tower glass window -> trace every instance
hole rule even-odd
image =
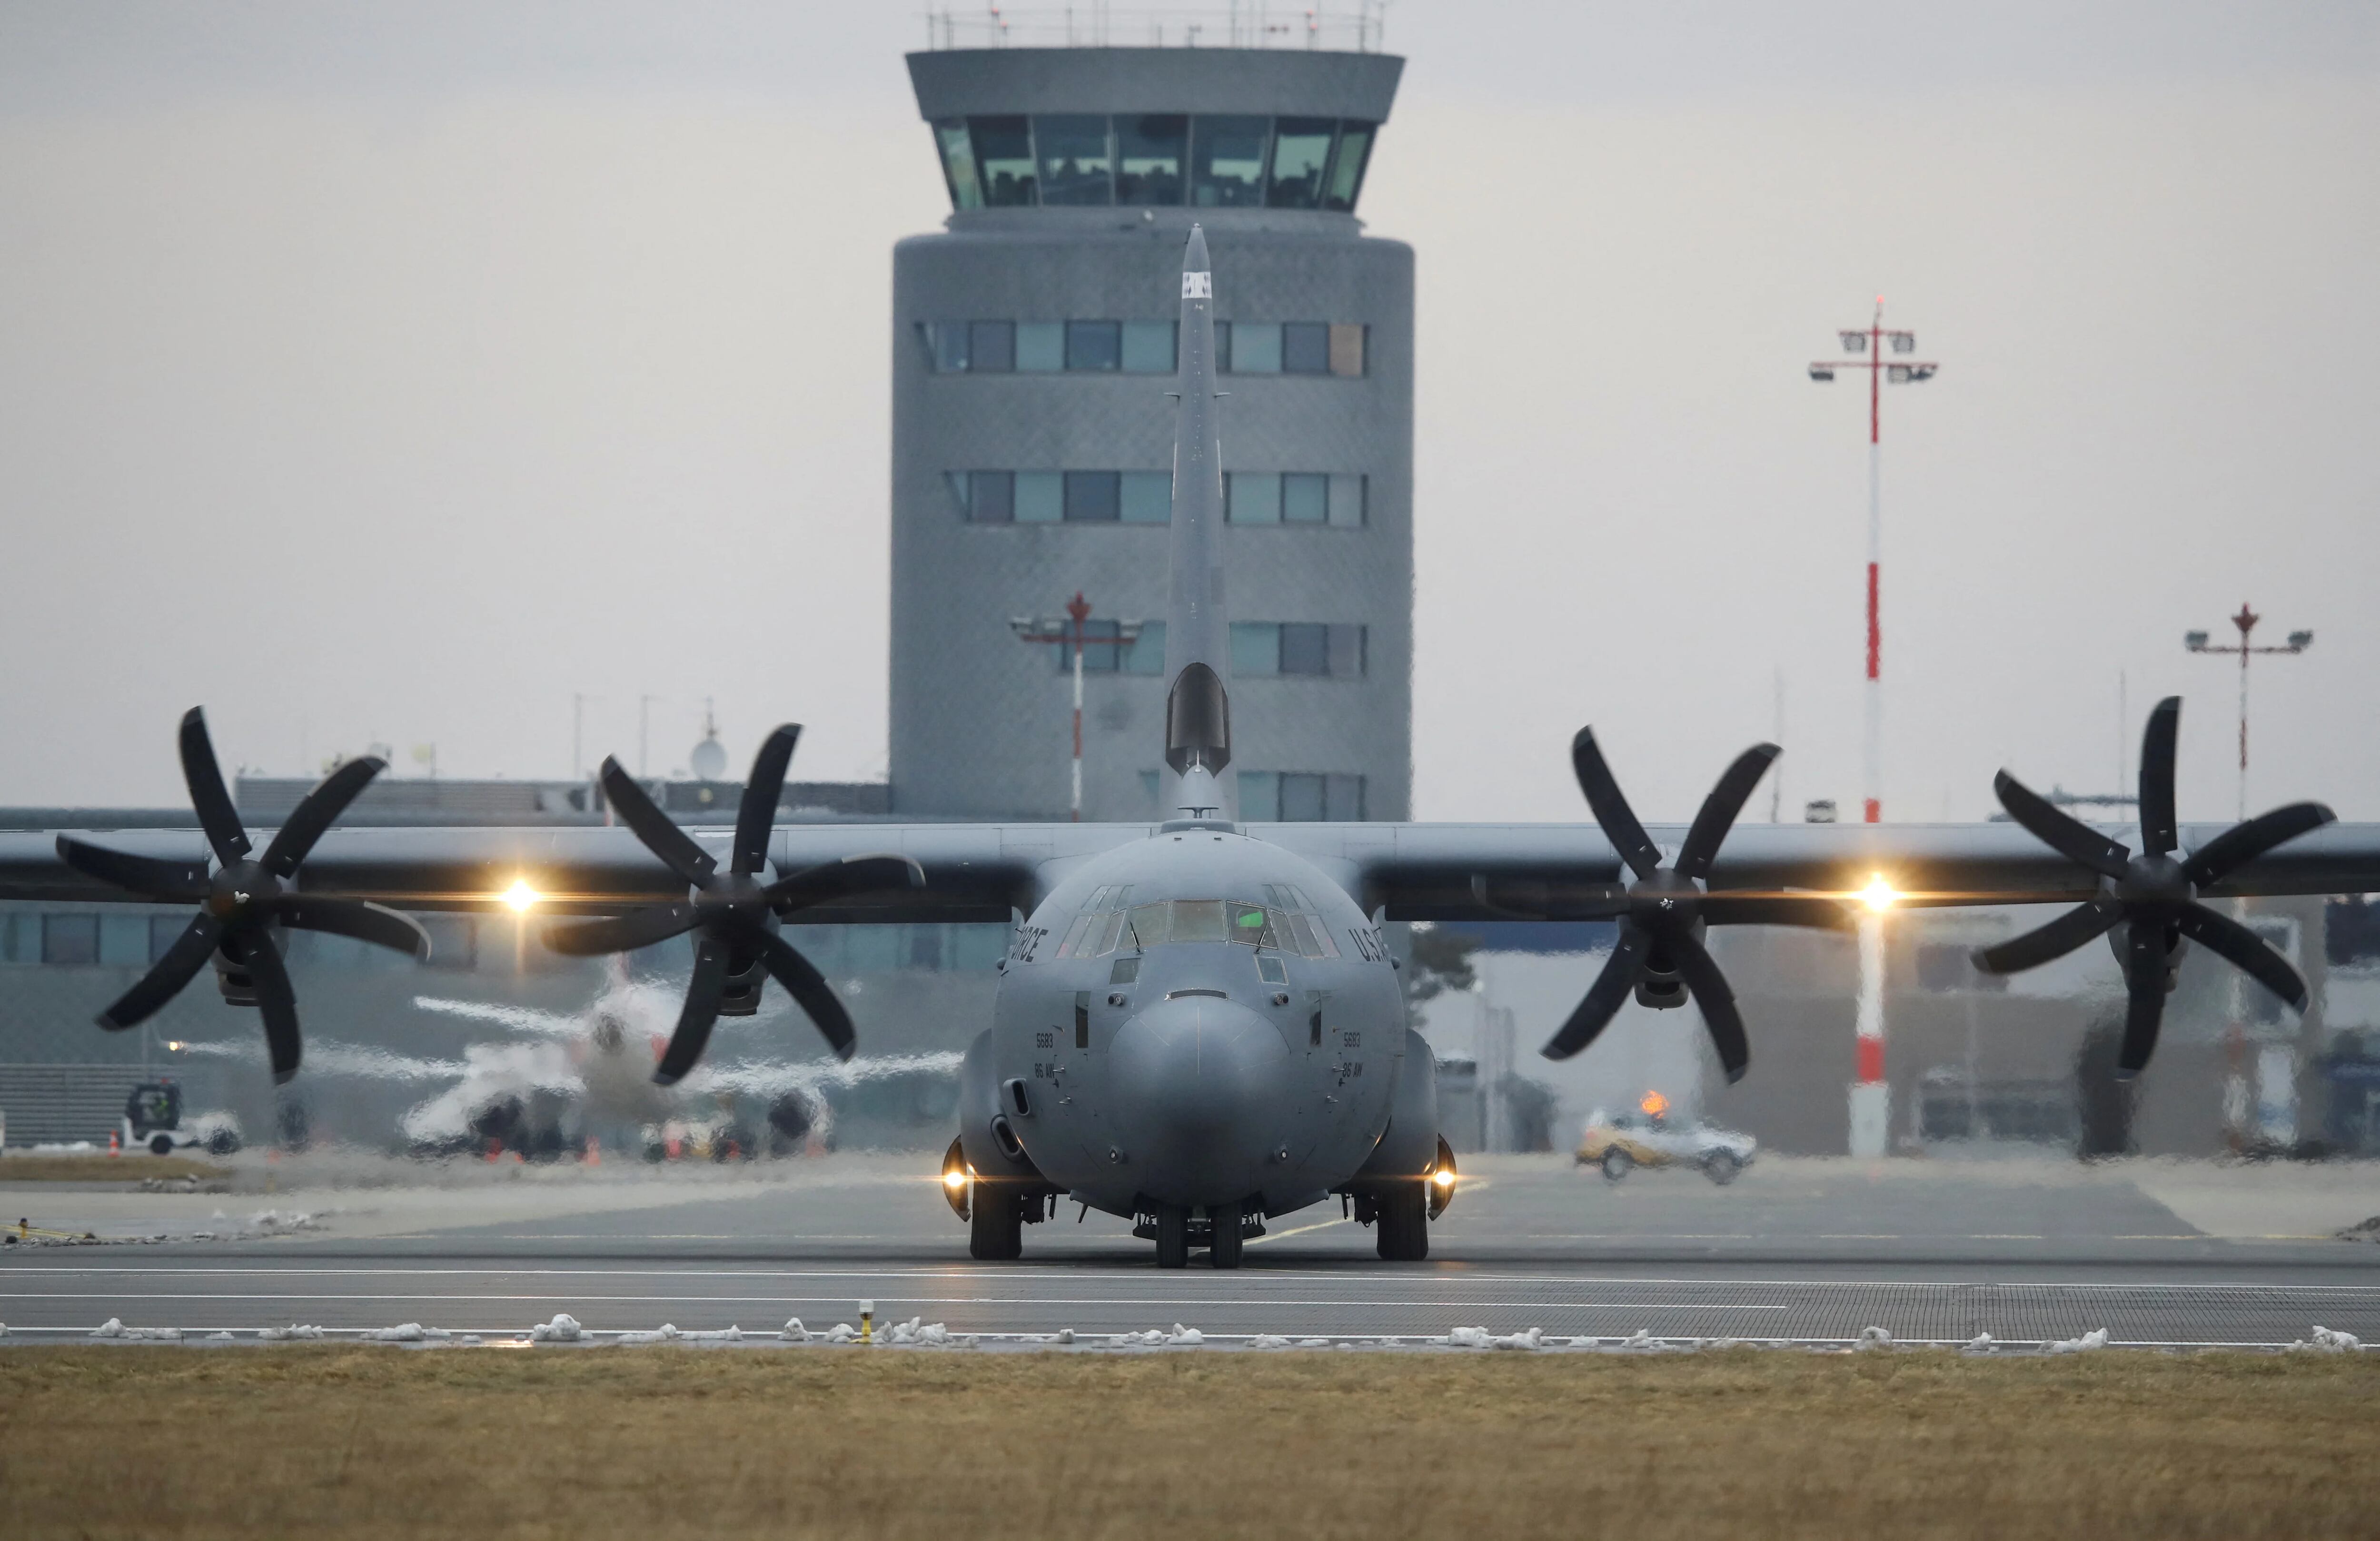
[[[1197,207],[1261,207],[1269,119],[1260,116],[1202,115],[1195,119],[1192,144],[1191,203]]]
[[[1177,323],[1172,321],[1127,322],[1122,323],[1122,369],[1128,373],[1174,373],[1177,368],[1176,346]]]
[[[1330,326],[1318,322],[1285,322],[1281,329],[1281,370],[1285,373],[1303,374],[1325,374],[1330,372]]]
[[[1020,523],[1057,523],[1063,518],[1063,476],[1056,471],[1021,471],[1014,474],[1014,521]]]
[[[975,471],[965,475],[966,506],[970,522],[1006,524],[1014,521],[1014,476],[1009,471]]]
[[[1021,116],[980,116],[968,119],[985,206],[1029,206],[1035,202],[1035,166],[1027,119]]]
[[[935,137],[953,209],[973,210],[982,206],[981,191],[977,179],[975,160],[965,124],[961,119],[943,119],[934,125]]]
[[[1021,372],[1050,372],[1062,370],[1065,362],[1065,323],[1054,322],[1026,322],[1017,323],[1015,367]]]
[[[1330,476],[1317,473],[1284,473],[1281,479],[1280,518],[1281,522],[1291,524],[1326,524],[1329,518]]]
[[[1039,115],[1033,122],[1034,142],[1038,163],[1038,188],[1043,206],[1105,206],[1112,201],[1111,172],[1113,168],[1106,117],[1095,115]]]
[[[1168,472],[1132,471],[1121,473],[1119,493],[1119,516],[1122,523],[1159,525],[1170,524],[1172,494],[1172,477]]]
[[[1325,185],[1322,208],[1336,212],[1352,212],[1359,195],[1377,125],[1350,119],[1341,124],[1336,154]]]
[[[1121,115],[1115,120],[1116,157],[1116,203],[1131,206],[1169,206],[1182,203],[1189,121],[1186,116],[1172,115]]]
[[[1226,475],[1225,503],[1227,522],[1234,524],[1279,524],[1281,520],[1281,478],[1278,473],[1257,472],[1232,472]]]
[[[1324,178],[1335,126],[1333,120],[1283,117],[1277,123],[1266,202],[1271,208],[1318,209],[1324,190]]]
[[[1282,326],[1277,322],[1235,322],[1230,326],[1228,350],[1223,356],[1223,367],[1231,372],[1255,374],[1281,372],[1283,344]]]
[[[1014,369],[1014,327],[1013,322],[1002,321],[970,322],[968,328],[966,355],[961,366],[972,373],[1010,372]]]
[[[1116,471],[1070,471],[1063,473],[1063,517],[1066,522],[1118,523],[1120,516],[1120,476]]]

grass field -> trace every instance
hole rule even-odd
[[[212,1180],[232,1176],[231,1168],[176,1156],[158,1157],[142,1150],[118,1157],[97,1154],[53,1155],[11,1155],[0,1163],[0,1183],[32,1182],[115,1182],[133,1183],[148,1178]]]
[[[2104,1353],[2055,1360],[1974,1360],[1937,1352],[1826,1356],[1747,1351],[1655,1357],[1190,1352],[1132,1356],[952,1352],[622,1350],[414,1352],[342,1347],[212,1352],[71,1346],[0,1352],[0,1534],[30,1536],[651,1536],[688,1535],[928,1537],[1206,1535],[1545,1537],[1813,1536],[2371,1537],[2380,1527],[2380,1358]]]

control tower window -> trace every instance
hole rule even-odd
[[[1118,322],[1111,321],[1071,321],[1065,323],[1065,366],[1067,370],[1109,372],[1118,370],[1121,361],[1121,328]]]
[[[1265,200],[1268,208],[1315,209],[1321,206],[1325,173],[1335,127],[1333,120],[1285,117],[1278,120],[1270,176]]]
[[[1189,120],[1182,115],[1141,115],[1120,116],[1115,121],[1117,164],[1116,203],[1126,205],[1179,205],[1183,200],[1183,174]]]
[[[982,207],[982,195],[977,177],[975,158],[964,119],[945,119],[934,123],[934,132],[953,208],[959,210],[970,210]]]
[[[1063,520],[1072,523],[1114,523],[1120,520],[1120,474],[1114,471],[1070,471],[1063,473]]]
[[[1260,207],[1270,120],[1260,116],[1199,115],[1194,123],[1191,203],[1197,207]]]
[[[1106,206],[1112,201],[1111,174],[1112,166],[1107,119],[1101,115],[1038,115],[1033,122],[1034,141],[1038,162],[1040,201],[1045,206]]]
[[[1177,369],[1176,349],[1177,322],[1170,321],[1156,322],[1127,322],[1123,323],[1122,346],[1122,365],[1123,372],[1172,374]]]
[[[1014,327],[1013,322],[1002,321],[978,321],[968,324],[967,357],[964,367],[972,372],[1011,372],[1014,366]]]
[[[1035,201],[1035,166],[1027,121],[1024,116],[980,116],[968,119],[985,206],[1031,206]]]
[[[1231,322],[1223,367],[1231,372],[1254,374],[1281,372],[1282,365],[1282,328],[1280,322]]]
[[[1330,326],[1318,322],[1284,322],[1281,328],[1281,372],[1296,374],[1323,374],[1330,372]]]
[[[1377,125],[1351,120],[1341,124],[1337,152],[1327,179],[1321,207],[1334,212],[1352,212],[1359,195]]]

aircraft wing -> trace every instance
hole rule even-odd
[[[684,900],[686,887],[625,827],[537,829],[422,827],[333,829],[305,855],[297,886],[308,895],[360,899],[405,910],[494,910],[517,881],[537,892],[540,914],[605,914]],[[1147,825],[870,824],[793,824],[771,834],[770,858],[781,875],[874,854],[915,858],[926,877],[923,888],[889,890],[802,911],[802,924],[1008,922],[1014,907],[1029,911],[1040,891],[1065,864],[1149,832]],[[208,860],[206,839],[195,831],[97,830],[0,833],[0,899],[137,903],[142,900],[68,868],[56,850],[60,835],[136,856],[200,867]],[[686,833],[725,865],[733,831],[697,827]],[[258,831],[260,848],[273,831]]]
[[[1615,845],[1595,824],[1324,823],[1250,826],[1250,833],[1296,852],[1335,877],[1367,909],[1392,920],[1471,921],[1600,918],[1630,876]],[[2097,892],[2098,875],[2014,824],[1738,824],[1715,856],[1707,881],[1711,894],[1856,896],[1880,874],[1905,904],[1920,905],[2081,902]],[[2380,823],[2334,823],[2305,833],[2243,865],[2199,891],[2207,898],[2380,892]],[[2178,858],[2211,844],[2228,825],[2184,824]],[[1686,825],[1649,825],[1645,831],[1670,860],[1686,841]],[[2102,832],[2119,843],[2138,845],[2134,831],[2109,825]]]

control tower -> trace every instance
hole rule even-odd
[[[1074,735],[1070,645],[1072,597],[1086,596],[1082,818],[1124,821],[1160,817],[1167,536],[1181,256],[1191,223],[1203,224],[1213,260],[1221,382],[1234,759],[1243,819],[1405,819],[1411,790],[1413,250],[1363,233],[1356,207],[1403,61],[1379,53],[1230,48],[1005,47],[924,51],[906,61],[953,207],[943,231],[903,240],[894,249],[890,777],[893,812],[917,817],[1064,819],[1070,807]]]

